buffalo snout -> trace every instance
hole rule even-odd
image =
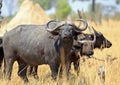
[[[93,50],[89,50],[87,54],[87,56],[93,55],[94,53],[94,51]]]
[[[83,42],[82,49],[82,54],[85,55],[89,56],[94,54],[93,48],[92,44],[94,43],[86,42],[84,44]]]
[[[109,41],[107,41],[106,45],[108,45],[105,47],[110,48],[112,45],[113,44]]]

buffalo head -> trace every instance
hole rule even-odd
[[[102,33],[97,31],[92,27],[94,30],[96,37],[96,41],[94,45],[94,48],[103,48],[101,49],[105,48],[109,48],[113,45],[112,44]],[[93,40],[93,35],[89,35],[89,39],[91,37]]]
[[[75,32],[74,34],[75,31],[77,33],[78,31],[78,33],[82,31],[86,30],[86,29],[88,25],[86,21],[82,19],[79,20],[79,21],[84,23],[84,25],[81,29],[78,25],[77,27],[73,22],[68,21],[64,21],[60,22],[60,23],[54,20],[49,21],[46,25],[47,30],[53,34],[54,35],[60,35],[61,38],[69,38],[70,36],[74,36]]]
[[[54,35],[58,35],[59,39],[58,37],[58,41],[57,45],[59,42],[60,45],[65,47],[66,49],[65,50],[66,52],[64,53],[67,53],[69,49],[69,52],[71,48],[68,48],[73,45],[73,40],[76,39],[77,35],[78,35],[82,32],[80,31],[84,31],[87,27],[88,25],[86,21],[82,19],[79,20],[79,21],[84,23],[84,25],[81,29],[78,25],[77,27],[73,22],[68,21],[64,21],[59,23],[59,22],[53,20],[48,22],[46,25],[47,31],[53,34]]]
[[[94,49],[94,43],[96,42],[96,36],[93,29],[89,27],[90,32],[92,32],[93,35],[93,40],[92,40],[86,37],[87,38],[81,39],[81,37],[82,35],[79,35],[78,38],[77,42],[79,43],[76,45],[76,49],[79,46],[81,49],[80,49],[80,53],[81,55],[87,55],[87,56],[93,55],[94,53],[93,49]],[[79,45],[77,46],[77,45]]]

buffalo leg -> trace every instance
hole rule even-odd
[[[12,79],[11,78],[11,74],[14,61],[11,59],[10,58],[6,58],[6,61],[4,58],[4,78],[8,80]]]
[[[0,47],[0,69],[2,65],[2,63],[4,56],[3,48]]]
[[[23,79],[25,83],[29,82],[27,76],[26,77],[27,69],[27,65],[23,60],[19,59],[18,60],[17,59],[19,68],[18,72],[18,76],[19,76]]]
[[[0,56],[0,69],[1,69],[3,58],[3,56]]]
[[[30,76],[32,75],[33,66],[28,66],[27,72],[29,77]]]
[[[79,58],[77,61],[73,62],[74,68],[74,69],[77,73],[78,76],[79,74],[80,69],[79,66]]]
[[[39,79],[37,72],[38,66],[33,66],[33,70],[32,73],[35,79]]]
[[[56,63],[52,63],[51,62],[50,67],[52,73],[52,77],[55,81],[57,78],[57,77],[59,65],[56,64]]]
[[[71,66],[71,62],[66,62],[65,66],[66,64],[66,69],[64,67],[63,69],[61,65],[60,70],[59,77],[63,77],[61,76],[64,75],[63,71],[67,70],[66,71],[66,74],[65,74],[67,77],[68,80],[69,78],[70,70]],[[63,70],[64,68],[65,70]]]
[[[28,71],[28,75],[32,75],[34,78],[38,80],[39,78],[37,72],[38,66],[29,66]]]
[[[66,65],[66,67],[67,79],[69,79],[70,70],[71,66],[71,62],[69,60]]]

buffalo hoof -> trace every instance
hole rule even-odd
[[[40,80],[39,79],[38,75],[34,75],[34,77],[36,80]]]
[[[29,80],[28,79],[24,79],[24,83],[29,83]]]
[[[53,80],[55,80],[56,82],[57,77],[52,75]]]
[[[27,77],[21,77],[22,80],[23,78],[24,83],[29,83],[29,81]]]

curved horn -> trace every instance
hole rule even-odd
[[[88,40],[80,40],[77,42],[82,43],[88,42]]]
[[[95,30],[93,26],[92,27],[92,28],[94,32],[96,35],[97,36],[103,35],[102,34],[102,33]]]
[[[84,25],[81,29],[80,26],[80,25],[74,29],[78,30],[76,31],[83,31],[87,29],[88,25],[87,21],[83,19],[78,19],[80,20],[76,20],[84,23]]]
[[[93,25],[92,28],[95,34],[99,34],[98,33],[94,28]]]
[[[50,21],[46,24],[46,26],[47,30],[51,32],[61,27],[61,26],[68,25],[72,26],[74,24],[70,24],[73,22],[63,21],[62,22],[58,24],[57,21],[53,20],[52,20]],[[49,24],[51,23],[55,23],[57,25],[51,28],[49,28]]]
[[[92,40],[80,40],[77,42],[81,43],[90,42],[91,43],[95,43],[96,39],[96,35],[94,30],[89,26],[90,27],[88,27],[90,32],[94,35],[94,39]]]
[[[55,30],[58,24],[56,23],[59,23],[55,20],[53,20],[49,21],[46,25],[47,32],[48,31],[50,31],[51,32]],[[50,29],[49,25],[52,23],[54,23],[52,27]]]

